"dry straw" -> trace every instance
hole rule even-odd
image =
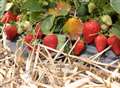
[[[4,47],[0,46],[0,88],[120,88],[120,65],[119,60],[116,60],[110,63],[106,64],[99,61],[101,55],[105,52],[111,48],[107,47],[106,49],[99,53],[88,58],[84,58],[79,56],[75,56],[71,54],[72,51],[75,45],[73,45],[73,46],[69,52],[70,53],[64,53],[63,50],[66,45],[69,41],[68,39],[59,51],[48,47],[41,44],[38,45],[37,50],[33,50],[29,55],[27,58],[23,57],[22,54],[24,53],[24,49],[18,48],[15,53],[12,53]],[[52,52],[51,54],[49,51],[50,49]],[[78,40],[76,42],[80,40],[78,38]]]

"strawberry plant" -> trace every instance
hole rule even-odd
[[[4,0],[0,0],[0,4],[3,8],[0,8],[0,17],[1,27],[5,33],[7,37],[7,39],[12,41],[16,39],[21,40],[21,39],[28,43],[29,43],[34,46],[40,43],[52,48],[59,50],[66,41],[66,40],[70,40],[69,44],[66,44],[63,51],[66,51],[66,49],[68,53],[73,44],[78,38],[82,39],[85,44],[82,43],[76,45],[82,45],[83,48],[88,46],[91,45],[95,47],[96,47],[97,51],[100,52],[104,50],[107,46],[106,40],[107,40],[109,34],[113,34],[119,38],[120,36],[120,29],[119,25],[120,21],[120,15],[118,3],[120,3],[119,0],[114,1],[112,0],[99,0],[101,1],[95,0],[67,0],[69,1],[63,0],[58,0],[60,1],[54,0]],[[80,55],[80,53],[84,50],[80,48],[81,46],[73,50],[74,55]],[[114,48],[110,48],[112,49],[114,53],[117,53],[113,49]],[[70,45],[69,49],[65,48],[69,46]],[[86,53],[87,48],[84,52]],[[12,25],[12,24],[16,24],[17,25]],[[74,53],[77,52],[79,53]]]
[[[120,0],[0,0],[0,88],[120,88],[120,27]]]

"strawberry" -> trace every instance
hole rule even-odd
[[[104,50],[106,48],[107,44],[107,39],[104,35],[100,34],[102,35],[98,35],[95,39],[95,44],[98,52],[100,52]]]
[[[88,4],[88,9],[89,13],[92,13],[96,8],[96,7],[95,3],[91,2]]]
[[[80,19],[73,17],[71,19],[70,17],[63,27],[63,31],[64,33],[68,33],[72,38],[75,37],[81,36],[80,35],[82,32],[82,26],[83,26],[81,21],[80,20]]]
[[[22,27],[23,27],[23,31],[30,32],[32,28],[31,23],[28,21],[24,21]]]
[[[49,34],[51,35],[47,35],[43,40],[43,44],[51,48],[55,49],[57,47],[58,43],[58,39],[56,35],[54,34]]]
[[[43,34],[41,30],[40,25],[41,24],[37,23],[35,29],[35,36],[37,39],[41,38]]]
[[[96,35],[101,29],[100,30],[100,25],[97,21],[93,20],[88,20],[90,21],[85,22],[83,26],[83,36],[86,43],[89,44],[93,43],[95,38],[96,38],[97,35]]]
[[[112,50],[115,54],[119,56],[120,54],[120,40],[117,36],[113,35],[114,36],[109,37],[107,41],[109,46],[110,44],[112,46]]]
[[[12,41],[17,35],[17,27],[15,25],[7,24],[6,24],[4,28],[4,32],[6,33],[7,37],[7,39]]]
[[[33,48],[34,48],[34,50],[36,51],[38,47],[38,45],[35,45],[36,46],[31,45],[26,47],[27,47],[29,51],[33,51]],[[34,47],[32,48],[32,47]]]
[[[24,41],[28,43],[32,42],[32,41],[34,37],[32,34],[28,34],[24,37]]]
[[[110,26],[112,25],[112,20],[110,16],[108,15],[104,15],[102,16],[101,17],[101,21],[107,25]]]
[[[73,50],[73,51],[75,55],[79,55],[85,48],[84,42],[82,41],[78,41]]]
[[[3,16],[1,20],[1,22],[6,23],[8,23],[12,21],[16,21],[16,14],[15,16],[12,12],[8,11],[3,15]]]

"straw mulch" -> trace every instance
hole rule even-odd
[[[99,56],[103,54],[105,51],[109,49],[109,47],[105,50],[104,51],[93,56],[89,58],[84,58],[72,55],[72,53],[71,55],[72,48],[68,54],[63,52],[63,48],[65,47],[66,43],[65,43],[60,50],[55,50],[40,44],[39,44],[37,49],[32,51],[29,55],[28,57],[23,57],[24,49],[20,48],[20,47],[13,53],[3,47],[1,43],[0,48],[0,88],[120,88],[120,65],[119,60],[114,61],[111,63],[107,64],[99,62]]]

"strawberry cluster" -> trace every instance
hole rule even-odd
[[[78,42],[75,47],[74,49],[74,53],[77,55],[78,55],[84,50],[85,46],[84,44],[95,44],[97,51],[100,52],[104,50],[107,46],[111,46],[112,51],[117,55],[119,56],[120,54],[120,39],[116,36],[115,35],[109,36],[105,36],[104,34],[100,33],[101,29],[99,22],[98,22],[94,20],[88,20],[90,21],[86,21],[83,25],[83,38],[85,43],[81,42]]]
[[[93,19],[88,20],[83,23],[80,19],[73,17],[71,18],[69,18],[67,22],[64,24],[63,29],[63,35],[65,35],[67,33],[71,39],[71,40],[74,39],[76,40],[76,36],[77,38],[80,37],[82,35],[82,39],[80,38],[80,40],[76,43],[74,48],[73,49],[73,53],[76,55],[80,55],[82,51],[84,51],[86,47],[85,46],[90,44],[95,45],[98,52],[100,52],[104,50],[107,46],[111,46],[112,51],[117,55],[119,56],[120,54],[120,39],[115,35],[110,36],[106,36],[105,34],[101,32],[102,30],[101,26],[99,22]],[[36,23],[33,32],[29,32],[29,31],[24,34],[23,39],[23,40],[27,46],[29,50],[32,50],[33,45],[34,41],[39,40],[41,40],[42,44],[51,48],[56,49],[58,45],[59,40],[57,35],[53,33],[47,34],[47,35],[43,33],[41,28],[40,23]],[[0,21],[5,24],[3,29],[4,29],[5,34],[7,35],[7,39],[12,41],[13,40],[17,37],[19,33],[18,30],[18,26],[14,25],[16,24],[11,24],[12,22],[16,22],[20,20],[20,16],[18,14],[18,16],[9,11],[7,11],[3,16]],[[103,22],[110,26],[112,23],[109,21],[106,22],[106,16],[104,16],[101,18],[103,21]],[[27,29],[30,29],[30,27],[26,27],[26,25],[30,26],[29,22],[26,22],[25,25],[24,30],[27,31]],[[37,47],[37,43],[36,46],[34,47]],[[108,15],[107,18],[109,18]]]
[[[39,23],[37,23],[35,27],[35,33],[33,34],[26,34],[23,39],[24,39],[24,42],[26,42],[30,44],[32,47],[32,44],[35,40],[40,39],[42,39],[43,44],[48,47],[55,49],[56,49],[56,48],[58,44],[58,39],[56,35],[54,34],[49,34],[44,36],[46,37],[43,37],[44,35],[42,31]],[[33,50],[32,49],[29,45],[28,48],[29,50]],[[37,49],[37,44],[36,47]]]
[[[7,35],[7,39],[12,41],[13,40],[15,39],[18,34],[17,32],[17,28],[15,24],[13,22],[19,21],[18,20],[18,16],[14,14],[10,11],[7,11],[7,13],[6,11],[0,21],[2,23],[4,23],[4,28],[3,28],[6,35]]]

